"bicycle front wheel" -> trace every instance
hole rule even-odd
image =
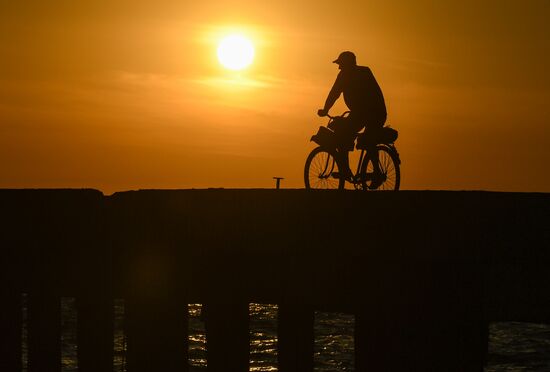
[[[309,155],[305,164],[304,173],[305,189],[343,189],[346,181],[342,178],[338,178],[334,177],[334,173],[339,172],[339,169],[335,151],[320,147],[316,147]]]
[[[372,178],[374,171],[373,165],[371,159],[365,160],[362,166],[361,173],[364,180],[362,183],[362,190],[391,190],[395,191],[399,190],[400,184],[400,162],[398,156],[392,148],[382,145],[377,145],[379,164],[382,178],[379,181]]]

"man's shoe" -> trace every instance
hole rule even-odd
[[[381,186],[385,181],[386,180],[384,175],[382,174],[372,174],[371,178],[372,180],[369,186],[368,187],[369,189],[374,190]]]

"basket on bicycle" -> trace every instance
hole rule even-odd
[[[316,134],[311,137],[311,141],[312,141],[323,147],[330,148],[336,148],[338,140],[337,142],[336,133],[326,127],[321,126]]]

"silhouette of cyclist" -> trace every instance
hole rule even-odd
[[[370,68],[357,65],[355,54],[349,51],[343,51],[333,63],[339,64],[340,71],[333,86],[328,95],[323,109],[318,109],[318,115],[322,117],[327,115],[330,109],[343,92],[345,103],[350,111],[349,116],[335,121],[331,127],[335,132],[341,144],[338,148],[343,168],[340,173],[333,175],[337,177],[352,178],[353,174],[349,166],[349,151],[353,150],[353,144],[358,132],[364,128],[373,138],[377,138],[377,133],[384,125],[387,115],[383,94]],[[373,163],[374,172],[372,176],[374,183],[381,182],[381,173],[378,161],[378,153],[375,141],[367,147],[367,153]]]

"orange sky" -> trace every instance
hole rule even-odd
[[[388,108],[388,122],[401,132],[397,145],[402,157],[402,189],[473,189],[550,192],[550,105],[550,2],[546,0],[426,1],[204,1],[193,4],[188,1],[49,1],[5,2],[0,19],[0,187],[94,187],[106,192],[143,188],[236,187],[274,187],[273,176],[284,176],[283,187],[303,187],[303,162],[314,145],[308,139],[326,120],[316,117],[339,70],[331,61],[344,49],[356,52],[359,64],[370,66],[383,90]],[[256,60],[248,70],[237,73],[222,69],[215,56],[219,37],[236,30],[250,36],[256,47]],[[331,113],[345,111],[342,102]]]

